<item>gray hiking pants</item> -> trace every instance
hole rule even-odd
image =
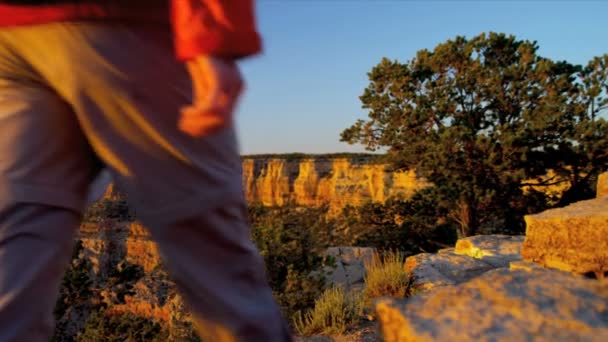
[[[200,333],[213,341],[284,341],[290,338],[265,277],[262,260],[250,239],[240,170],[241,164],[234,131],[229,129],[201,138],[191,138],[176,129],[178,110],[191,102],[191,83],[185,67],[174,59],[170,32],[167,28],[95,23],[54,23],[43,25],[0,29],[0,341],[47,341],[53,329],[52,311],[62,277],[70,257],[89,185],[102,165],[108,168],[119,187],[127,192],[140,220],[149,228],[181,293],[192,308]]]

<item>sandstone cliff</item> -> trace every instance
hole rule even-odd
[[[430,185],[413,170],[407,171],[393,171],[388,164],[375,162],[371,156],[344,157],[320,156],[313,158],[289,158],[289,154],[282,156],[253,156],[244,158],[242,164],[242,181],[248,203],[269,206],[283,206],[290,203],[300,206],[328,206],[330,215],[339,214],[346,205],[357,206],[369,201],[382,203],[390,197],[397,196],[407,199],[417,191]],[[116,199],[117,195],[111,186],[107,188],[111,180],[109,174],[104,174],[93,187],[89,201],[93,204],[103,193],[105,198]],[[555,185],[542,187],[531,185],[525,186],[524,191],[537,190],[557,198],[572,185],[565,179]],[[551,171],[547,176],[536,180],[530,180],[526,183],[534,184],[555,176]],[[603,174],[603,181],[598,182],[598,193],[604,191],[607,176]]]
[[[243,160],[243,182],[248,202],[261,204],[265,206],[282,206],[288,203],[304,206],[311,206],[328,205],[330,213],[336,214],[347,205],[359,205],[367,201],[378,202],[384,202],[388,197],[397,196],[409,197],[418,190],[429,185],[424,180],[418,177],[414,171],[391,171],[387,165],[370,163],[364,159],[335,158],[299,159],[294,160],[273,158],[248,158]]]

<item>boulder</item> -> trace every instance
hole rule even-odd
[[[608,270],[608,196],[576,203],[563,208],[548,210],[539,214],[525,216],[527,226],[526,237],[522,247],[522,256],[524,260],[538,263],[543,266],[581,274],[593,274],[598,278],[603,278]]]
[[[405,270],[413,276],[413,281],[412,286],[415,291],[424,291],[443,286],[457,284],[468,280],[494,268],[493,266],[482,261],[470,257],[449,252],[443,252],[438,254],[424,253],[412,256],[407,258],[405,264]]]
[[[376,248],[364,247],[331,247],[326,251],[325,256],[329,256],[335,259],[335,267],[326,267],[324,270],[327,284],[330,285],[344,286],[346,289],[350,289],[351,287],[360,285],[364,282],[365,272],[365,264],[370,262],[376,252]]]
[[[608,341],[608,283],[584,278],[560,271],[531,266],[530,270],[502,268],[490,271],[463,284],[445,287],[404,300],[382,299],[375,304],[385,342],[451,341]]]
[[[478,235],[457,240],[454,253],[468,256],[479,259],[496,267],[508,267],[512,261],[521,260],[521,249],[525,236],[494,235]]]
[[[480,235],[457,240],[456,248],[447,248],[439,250],[437,254],[424,253],[412,256],[407,258],[404,267],[414,278],[412,285],[415,291],[424,291],[443,286],[459,284],[490,270],[501,267],[509,267],[510,262],[521,260],[520,251],[524,236],[490,235]]]

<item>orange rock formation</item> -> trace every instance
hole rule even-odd
[[[298,160],[276,159],[244,159],[243,164],[243,182],[248,202],[261,204],[265,206],[282,206],[288,203],[305,206],[329,205],[330,214],[336,214],[347,205],[359,205],[367,201],[378,202],[384,202],[388,197],[395,196],[409,197],[422,188],[427,187],[429,183],[418,177],[414,171],[391,171],[387,164],[370,164],[363,161],[357,161],[344,158],[334,159],[302,159]]]

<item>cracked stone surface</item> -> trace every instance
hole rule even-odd
[[[479,259],[496,267],[508,267],[511,261],[521,260],[521,249],[525,236],[493,235],[479,235],[457,240],[454,253],[468,256]]]
[[[515,260],[513,271],[506,268],[495,269],[460,285],[448,286],[404,300],[382,300],[378,302],[376,308],[386,342],[453,341],[608,341],[608,282],[588,279],[556,270],[547,269]]]
[[[479,275],[494,268],[493,266],[477,259],[453,253],[445,253],[439,254],[424,253],[409,257],[405,261],[405,270],[414,276],[414,280],[413,287],[417,290],[429,290],[436,287],[457,284]]]
[[[418,254],[407,258],[404,266],[406,271],[414,276],[413,288],[417,291],[427,291],[439,287],[458,284],[464,282],[496,268],[507,267],[513,261],[521,260],[520,251],[524,236],[488,235],[484,236],[475,236],[457,240],[456,248],[448,248],[440,250],[437,254],[427,253]]]

